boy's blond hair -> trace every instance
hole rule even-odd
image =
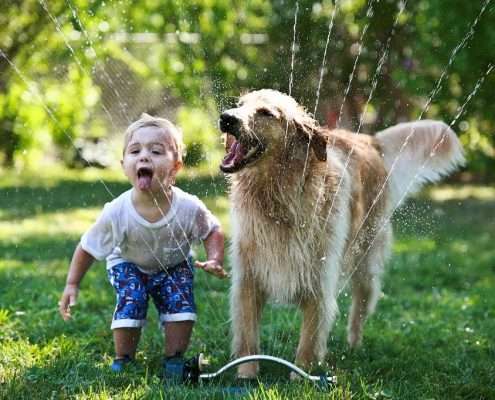
[[[185,146],[183,142],[183,135],[181,129],[165,118],[154,117],[146,113],[142,113],[140,119],[132,123],[126,130],[124,136],[124,142],[123,151],[124,153],[134,133],[139,129],[146,127],[155,127],[163,129],[163,131],[171,136],[176,148],[176,154],[178,161],[182,162],[185,155]]]

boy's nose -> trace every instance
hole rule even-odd
[[[139,159],[142,161],[145,160],[149,160],[149,152],[146,150],[142,150],[139,155]]]

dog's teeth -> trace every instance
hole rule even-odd
[[[256,147],[252,147],[244,157],[245,158],[249,157],[253,154],[255,153],[256,149]]]

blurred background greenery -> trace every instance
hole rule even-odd
[[[462,183],[434,188],[409,202],[395,215],[396,244],[378,313],[367,325],[365,348],[349,353],[345,341],[345,310],[329,339],[331,350],[327,360],[340,379],[334,393],[314,393],[295,381],[287,384],[289,392],[277,392],[277,387],[252,399],[298,398],[415,399],[419,398],[494,399],[494,325],[495,251],[493,247],[495,198],[495,101],[495,0],[464,1],[434,0],[230,0],[1,0],[0,9],[0,283],[0,398],[211,398],[202,391],[180,386],[178,395],[163,392],[160,374],[162,337],[157,329],[147,330],[138,355],[141,368],[119,378],[107,371],[112,355],[109,322],[114,301],[103,268],[96,268],[85,278],[76,319],[68,325],[57,316],[57,305],[72,250],[103,204],[128,187],[118,167],[124,129],[143,112],[170,118],[184,129],[187,148],[186,168],[177,183],[182,189],[199,196],[220,219],[229,239],[230,223],[225,181],[217,169],[223,153],[217,123],[219,112],[233,104],[241,92],[267,86],[291,94],[323,124],[371,133],[401,121],[429,118],[440,119],[452,125],[464,144],[469,162],[453,179]],[[211,280],[198,272],[197,301],[203,315],[197,322],[190,353],[202,351],[212,357],[212,371],[229,360],[228,281]],[[276,304],[267,310],[261,338],[264,352],[289,359],[294,356],[299,322],[293,310]],[[345,291],[339,300],[342,311],[347,308],[350,299]],[[264,369],[263,381],[272,371],[285,378],[285,371]],[[86,168],[89,164],[106,169]]]
[[[493,180],[495,176],[495,105],[493,101],[495,77],[491,69],[495,60],[495,4],[490,0],[452,3],[448,0],[324,0],[320,1],[204,0],[177,1],[165,0],[6,0],[0,13],[0,168],[35,169],[56,163],[72,168],[83,168],[88,162],[101,167],[111,166],[119,160],[121,132],[144,111],[175,120],[184,130],[188,153],[187,165],[216,164],[222,153],[216,123],[219,111],[231,105],[242,91],[269,86],[290,93],[324,124],[371,133],[401,121],[422,118],[440,119],[454,126],[467,151],[468,166],[455,178],[461,180]]]

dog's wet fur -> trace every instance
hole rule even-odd
[[[222,113],[219,123],[221,130],[227,134],[227,154],[220,168],[230,176],[230,194],[233,235],[231,252],[233,269],[230,307],[233,335],[232,352],[236,357],[259,353],[259,325],[263,306],[268,299],[300,306],[303,318],[295,364],[307,368],[317,362],[324,360],[328,335],[337,314],[337,295],[343,285],[349,282],[353,298],[348,322],[348,343],[352,348],[361,344],[364,322],[373,311],[381,293],[381,276],[392,245],[392,229],[389,219],[391,213],[406,194],[419,189],[422,183],[435,180],[455,169],[463,160],[462,148],[455,134],[446,124],[436,121],[421,121],[397,125],[373,136],[324,128],[291,97],[274,90],[264,89],[244,94],[236,107]],[[256,363],[240,365],[238,376],[248,378],[256,376],[258,367]],[[408,185],[416,174],[415,184]]]

